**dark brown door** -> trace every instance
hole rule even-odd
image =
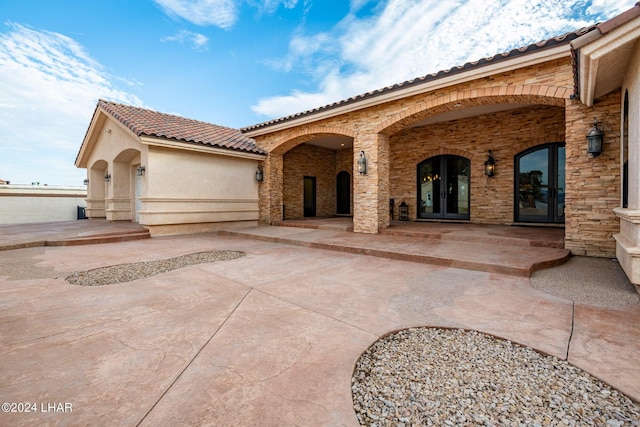
[[[345,171],[342,171],[338,173],[336,180],[336,192],[337,204],[336,213],[339,215],[350,215],[350,196],[351,188],[350,177],[349,173]]]
[[[304,176],[304,217],[316,217],[316,178],[312,177]]]

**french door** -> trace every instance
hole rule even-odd
[[[565,143],[553,143],[529,149],[517,155],[515,159],[515,222],[564,223],[565,217],[564,209],[565,203]]]
[[[417,168],[418,218],[455,219],[465,220],[470,218],[470,161],[463,157],[451,155],[443,155],[430,158],[420,163]]]

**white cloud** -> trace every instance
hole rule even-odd
[[[260,100],[251,110],[271,119],[328,104],[357,95],[533,43],[607,19],[633,6],[633,0],[594,0],[590,2],[579,0],[560,2],[545,0],[454,0],[445,2],[440,0],[392,0],[363,19],[356,16],[357,9],[366,5],[367,0],[352,0],[350,13],[329,32],[318,34],[303,34],[301,30],[292,37],[287,58],[267,62],[277,69],[287,71],[295,68],[306,72],[314,81],[318,91],[305,91],[295,90],[290,94]]]
[[[172,16],[177,16],[196,25],[205,26],[212,25],[224,29],[229,29],[237,22],[239,10],[234,0],[153,0],[164,9],[166,13]]]
[[[203,51],[207,50],[207,45],[209,41],[209,38],[202,34],[196,33],[189,31],[185,30],[181,30],[172,36],[168,36],[161,39],[162,42],[192,43],[193,49],[197,51]]]
[[[276,12],[280,5],[287,9],[292,9],[296,7],[298,0],[247,0],[247,3],[251,6],[257,9],[260,14],[265,14],[269,15]]]
[[[0,34],[0,137],[0,173],[3,179],[8,179],[15,183],[28,183],[34,181],[68,185],[81,183],[82,171],[76,169],[73,164],[98,98],[103,98],[135,105],[143,105],[139,98],[120,89],[113,82],[119,79],[107,74],[97,62],[90,57],[80,44],[68,37],[58,33],[37,30],[18,24],[6,23],[10,32]],[[45,176],[53,176],[58,182],[50,182]],[[66,164],[63,172],[55,168]]]

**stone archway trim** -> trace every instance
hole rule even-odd
[[[299,144],[307,141],[317,135],[338,135],[356,138],[357,132],[352,129],[336,126],[329,126],[321,125],[319,126],[302,127],[284,135],[273,145],[271,150],[268,151],[273,154],[282,154]]]
[[[542,85],[503,85],[483,88],[466,89],[454,91],[437,96],[414,105],[389,117],[375,128],[375,133],[387,133],[390,128],[414,116],[434,108],[467,101],[472,101],[466,106],[474,106],[492,103],[520,103],[524,102],[564,106],[565,100],[570,98],[573,93],[573,88]]]

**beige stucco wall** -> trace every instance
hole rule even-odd
[[[200,230],[212,228],[204,224],[218,223],[245,222],[256,225],[258,217],[258,197],[259,183],[254,179],[258,162],[255,160],[157,147],[150,147],[143,184],[142,209],[140,213],[140,223],[151,227],[184,224],[203,224]]]
[[[614,236],[616,240],[616,255],[631,282],[640,288],[640,118],[640,41],[638,41],[628,65],[623,83],[620,100],[622,110],[625,92],[628,93],[629,114],[628,129],[628,147],[629,191],[628,208],[624,209],[620,207],[616,208],[615,212],[620,219],[620,232]],[[623,134],[622,126],[619,133]]]
[[[38,223],[77,220],[77,206],[85,207],[86,189],[81,187],[40,186],[18,185],[0,185],[0,224],[11,224]]]
[[[102,116],[98,126],[94,130],[92,137],[92,145],[87,162],[88,193],[87,198],[87,215],[91,218],[106,218],[112,221],[130,221],[135,219],[135,207],[133,197],[135,182],[135,169],[138,165],[145,164],[148,149],[126,128],[109,117]],[[111,177],[110,182],[105,182],[104,176],[108,173]]]
[[[152,235],[199,232],[257,224],[259,183],[255,179],[255,173],[262,156],[215,149],[201,145],[143,138],[139,138],[120,123],[103,113],[99,113],[89,139],[87,166],[88,188],[87,213],[90,218],[105,218],[111,221],[131,221],[138,222],[148,228]],[[143,165],[145,169],[143,176],[138,176],[137,169]],[[108,183],[105,179],[105,173],[111,175]]]

